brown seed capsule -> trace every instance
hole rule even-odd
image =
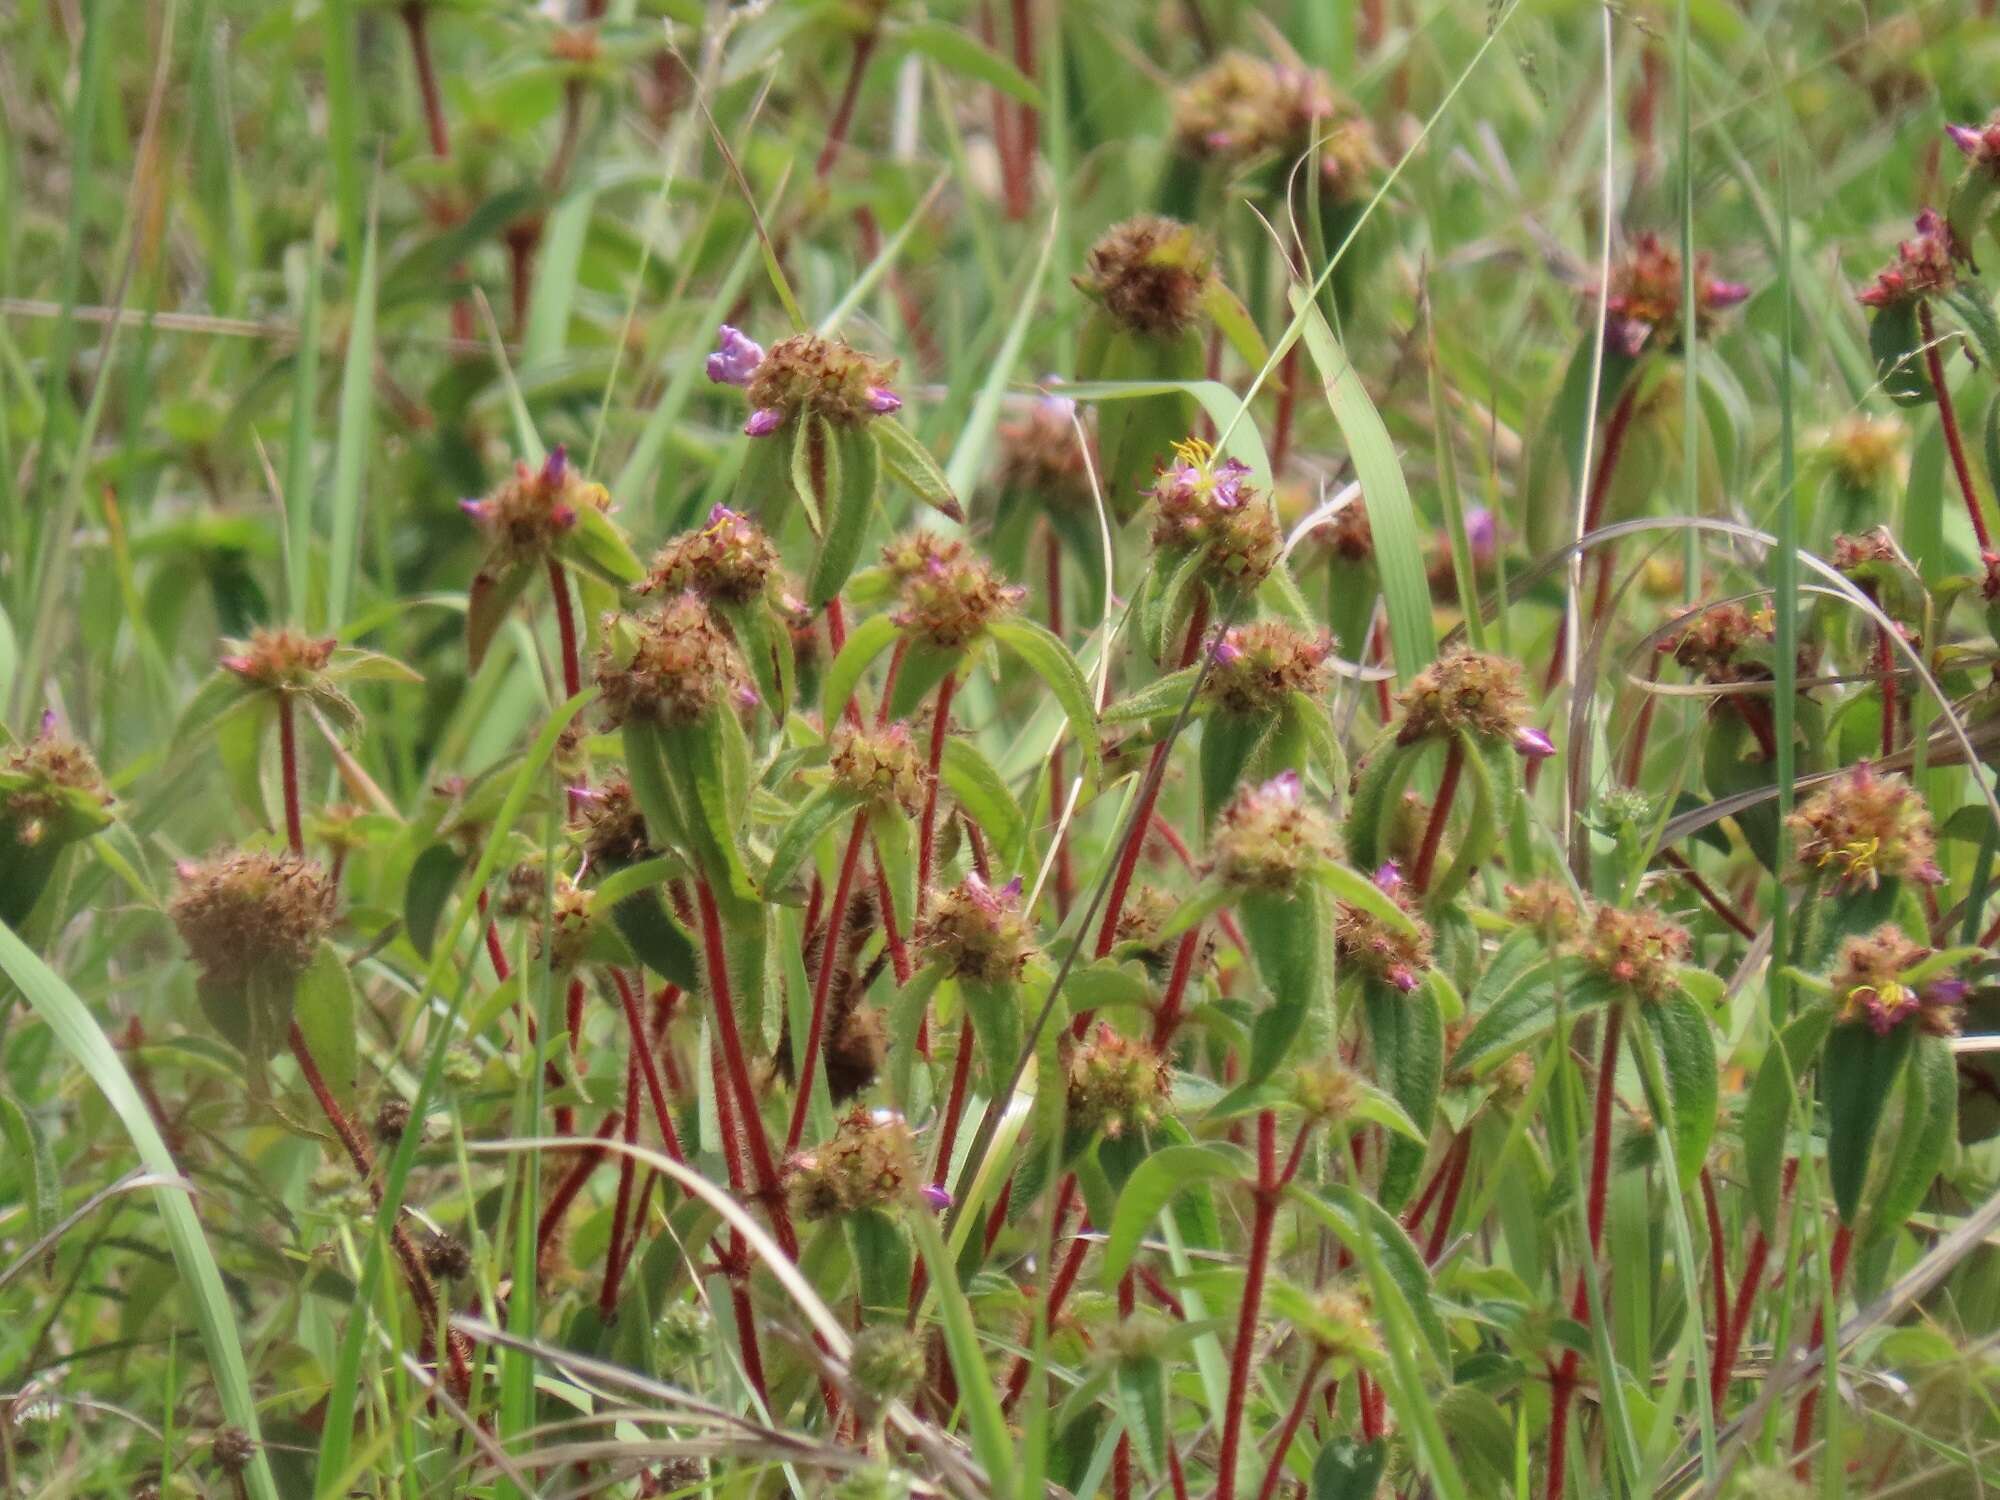
[[[239,1474],[248,1468],[255,1456],[256,1446],[244,1430],[234,1426],[227,1426],[217,1430],[211,1438],[211,1456],[218,1467],[228,1474]]]
[[[698,594],[686,592],[671,597],[644,614],[608,617],[595,674],[605,704],[607,720],[614,727],[636,718],[668,726],[691,723],[719,704],[746,708],[757,700],[733,642]]]
[[[255,974],[292,978],[303,972],[334,921],[334,889],[318,868],[297,856],[262,851],[240,851],[181,866],[181,888],[168,910],[197,966],[213,980],[237,983]]]
[[[1085,272],[1074,280],[1079,290],[1101,304],[1115,321],[1134,332],[1158,338],[1175,338],[1192,328],[1202,316],[1202,302],[1213,279],[1213,252],[1205,237],[1190,226],[1168,218],[1144,215],[1124,221],[1107,232],[1089,251]]]
[[[656,852],[650,843],[645,822],[628,781],[621,777],[592,789],[571,789],[572,826],[579,831],[585,862],[589,867],[617,869],[653,857]]]
[[[1430,737],[1450,738],[1463,729],[1482,736],[1514,739],[1526,712],[1518,665],[1506,659],[1486,653],[1461,651],[1442,658],[1418,673],[1400,699],[1404,717],[1396,739],[1406,745]]]
[[[428,1235],[423,1242],[422,1251],[425,1267],[429,1274],[439,1281],[448,1283],[462,1280],[471,1274],[472,1264],[470,1252],[462,1242],[453,1236],[440,1231]]]
[[[739,604],[762,595],[778,570],[779,552],[761,527],[749,518],[719,504],[712,508],[707,525],[674,539],[656,555],[641,593],[673,594],[690,590],[710,600]]]
[[[410,1103],[399,1096],[393,1095],[384,1099],[379,1105],[373,1126],[373,1132],[377,1140],[388,1147],[397,1145],[411,1122],[412,1114]]]
[[[931,892],[927,915],[918,932],[919,949],[927,961],[942,961],[950,974],[987,983],[1002,983],[1018,978],[1035,950],[1028,925],[1019,908],[1021,885],[1019,879],[995,890],[976,874],[970,874],[955,887]]]

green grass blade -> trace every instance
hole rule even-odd
[[[986,462],[1002,399],[1034,316],[1055,242],[1055,225],[1052,219],[1038,257],[1021,290],[1019,305],[945,468],[947,481],[953,495],[969,495]]]
[[[357,563],[356,551],[373,442],[373,421],[378,233],[371,213],[356,287],[338,405],[338,425],[331,484],[326,624],[336,629],[346,622]]]
[[[319,342],[321,297],[325,239],[317,225],[310,239],[299,341],[295,361],[283,497],[287,524],[287,596],[293,620],[311,629],[312,548],[315,533],[313,479],[314,423],[317,409],[320,353]]]

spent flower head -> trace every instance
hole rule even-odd
[[[594,788],[574,786],[568,790],[572,824],[582,845],[585,867],[618,869],[651,857],[657,852],[651,845],[644,817],[629,782],[620,776]]]
[[[1933,950],[1911,939],[1895,923],[1884,923],[1868,935],[1850,937],[1842,946],[1832,980],[1836,1022],[1843,1025],[1863,1024],[1882,1037],[1909,1021],[1926,1034],[1950,1037],[1958,1033],[1959,1015],[1968,994],[1968,985],[1954,975],[1941,973],[1914,980],[1910,972],[1933,957]]]
[[[753,411],[744,429],[750,436],[765,436],[807,415],[819,416],[837,427],[855,427],[900,409],[902,402],[889,387],[896,375],[896,362],[879,360],[857,351],[843,341],[803,332],[778,341],[755,363],[745,386]]]
[[[1576,897],[1568,886],[1558,880],[1542,878],[1519,885],[1508,885],[1503,889],[1507,900],[1506,915],[1510,921],[1540,933],[1547,944],[1554,945],[1572,941],[1581,929],[1583,915]]]
[[[795,1212],[809,1221],[874,1209],[892,1209],[910,1200],[920,1183],[921,1164],[912,1130],[902,1115],[893,1110],[857,1108],[842,1118],[832,1139],[815,1148],[795,1154],[785,1163],[784,1181]]]
[[[1652,232],[1636,235],[1611,271],[1605,305],[1605,338],[1634,358],[1650,344],[1656,347],[1678,340],[1681,332],[1681,300],[1685,284],[1680,253]],[[1746,285],[1713,278],[1708,273],[1708,256],[1700,255],[1695,263],[1696,332],[1704,332],[1716,313],[1744,301],[1749,293]]]
[[[1858,412],[1845,417],[1827,430],[1820,443],[1820,454],[1843,483],[1854,489],[1873,489],[1899,476],[1907,453],[1908,428],[1895,417],[1877,417]]]
[[[1028,401],[1022,415],[998,428],[998,486],[1002,492],[1030,497],[1052,510],[1088,510],[1093,504],[1091,473],[1093,457],[1088,438],[1093,424],[1089,413],[1080,413],[1077,402],[1056,390]],[[1047,384],[1056,385],[1055,377],[1047,377]]]
[[[0,751],[0,828],[20,848],[71,843],[87,836],[111,821],[106,810],[114,800],[89,749],[57,730],[53,715],[45,715],[38,735]]]
[[[1086,1135],[1101,1130],[1106,1137],[1116,1139],[1128,1129],[1143,1129],[1159,1122],[1170,1088],[1170,1073],[1165,1059],[1144,1042],[1128,1039],[1107,1023],[1099,1022],[1090,1038],[1072,1050],[1067,1067],[1067,1103],[1069,1123]]]
[[[1519,667],[1510,660],[1482,652],[1460,651],[1444,657],[1419,672],[1400,699],[1403,712],[1397,742],[1406,745],[1428,738],[1450,738],[1463,730],[1484,737],[1516,742],[1526,708]],[[1523,754],[1538,753],[1527,745],[1516,744]]]
[[[1595,907],[1590,928],[1579,944],[1586,963],[1602,977],[1629,989],[1646,1001],[1663,1001],[1679,987],[1678,968],[1692,950],[1687,930],[1644,907],[1624,909],[1606,904]]]
[[[762,595],[779,569],[779,552],[757,522],[719,503],[712,508],[706,525],[675,538],[656,554],[639,592],[667,594],[692,591],[707,599],[727,603],[742,603]]]
[[[1894,260],[1856,297],[1862,305],[1876,308],[1906,305],[1949,290],[1957,283],[1956,261],[1965,258],[1947,221],[1937,211],[1927,208],[1917,214],[1914,236],[1899,243]]]
[[[1282,707],[1294,692],[1317,699],[1327,691],[1329,675],[1326,665],[1334,650],[1329,635],[1312,635],[1287,622],[1272,619],[1230,628],[1211,648],[1211,663],[1204,685],[1204,696],[1224,712],[1240,715],[1267,715]]]
[[[501,562],[532,561],[547,554],[577,523],[579,514],[587,508],[602,512],[610,509],[610,494],[603,485],[585,481],[569,463],[565,447],[558,445],[538,468],[517,460],[513,474],[486,498],[461,500],[461,509],[477,523],[490,540],[495,554]]]
[[[249,685],[271,691],[299,691],[312,688],[331,661],[338,642],[334,637],[315,638],[289,627],[275,629],[257,628],[247,640],[225,640],[219,666]]]
[[[992,623],[1016,611],[1026,596],[1026,588],[1006,583],[987,561],[961,549],[949,555],[932,555],[904,576],[894,620],[899,628],[942,650],[960,649],[981,638]]]
[[[1335,1363],[1335,1368],[1371,1366],[1383,1356],[1384,1349],[1373,1313],[1372,1301],[1359,1285],[1349,1280],[1335,1280],[1319,1291],[1311,1302],[1305,1334]]]
[[[917,933],[920,950],[928,961],[941,962],[949,974],[993,985],[1018,979],[1035,950],[1030,927],[1020,908],[1021,881],[1017,878],[996,890],[974,872],[954,887],[931,892],[927,914]]]
[[[1334,931],[1337,961],[1355,966],[1364,973],[1406,994],[1415,990],[1433,964],[1431,929],[1415,914],[1418,899],[1394,861],[1388,861],[1374,874],[1374,884],[1410,918],[1408,928],[1362,906],[1344,901],[1337,903]]]
[[[1243,786],[1219,814],[1213,835],[1214,871],[1227,886],[1248,890],[1289,891],[1297,888],[1320,862],[1332,856],[1336,844],[1326,814],[1307,798],[1298,774],[1288,770],[1261,784]]]
[[[1921,795],[1901,775],[1881,775],[1865,762],[1837,776],[1808,799],[1790,818],[1796,868],[1804,876],[1826,876],[1839,890],[1875,889],[1884,877],[1937,886],[1945,879],[1935,861],[1936,848],[1930,813]]]
[[[921,808],[930,780],[928,765],[907,724],[900,721],[876,729],[856,728],[845,725],[836,728],[831,741],[830,767],[833,787],[874,807],[896,805],[913,814]]]
[[[643,614],[607,617],[595,671],[609,723],[615,727],[636,718],[667,725],[691,723],[721,703],[743,709],[758,701],[733,641],[698,594],[686,592],[670,597]]]
[[[180,887],[168,911],[197,966],[211,979],[228,985],[256,975],[289,980],[304,972],[334,920],[335,889],[316,865],[289,853],[249,850],[229,852],[179,866]]]
[[[1101,305],[1114,321],[1132,332],[1157,338],[1175,338],[1192,329],[1203,314],[1203,302],[1215,275],[1213,250],[1205,236],[1188,224],[1156,215],[1142,215],[1113,226],[1088,252],[1085,272],[1074,279],[1078,289]]]

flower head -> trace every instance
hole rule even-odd
[[[52,716],[45,716],[37,737],[0,751],[0,849],[6,849],[8,841],[23,849],[72,843],[89,836],[111,820],[106,810],[114,800],[89,749],[58,731]]]
[[[1679,338],[1684,277],[1680,253],[1649,231],[1634,238],[1622,259],[1612,267],[1605,303],[1605,336],[1608,341],[1635,358],[1649,345]],[[1708,256],[1698,256],[1695,265],[1696,329],[1703,332],[1716,314],[1745,300],[1750,292],[1745,284],[1716,279],[1707,274]]]
[[[745,430],[752,436],[762,436],[806,415],[818,415],[836,426],[854,427],[899,408],[902,403],[889,388],[896,371],[895,362],[878,360],[854,349],[844,342],[811,334],[795,334],[774,344],[751,371],[745,388],[753,411]]]
[[[571,825],[579,831],[586,867],[607,867],[614,870],[650,858],[658,851],[651,846],[645,821],[628,781],[620,777],[595,788],[570,788]]]
[[[1905,464],[1908,432],[1904,423],[1893,417],[1873,417],[1855,412],[1834,425],[1826,434],[1819,450],[1842,482],[1850,488],[1870,490],[1897,477]]]
[[[1204,554],[1204,572],[1212,585],[1229,585],[1252,590],[1273,570],[1282,549],[1282,535],[1268,506],[1257,502],[1258,492],[1249,482],[1249,467],[1235,458],[1221,458],[1201,439],[1190,438],[1174,445],[1172,462],[1158,467],[1150,493],[1155,508],[1151,539],[1156,550],[1179,557],[1198,550]]]
[[[1837,776],[1806,801],[1790,819],[1797,868],[1801,874],[1827,876],[1838,889],[1876,888],[1884,877],[1929,885],[1940,884],[1944,878],[1936,863],[1931,815],[1921,796],[1901,775],[1879,775],[1865,762]]]
[[[1412,919],[1408,930],[1368,909],[1348,902],[1338,902],[1335,921],[1336,958],[1340,963],[1351,964],[1402,993],[1414,992],[1433,963],[1431,929],[1414,915],[1417,900],[1395,861],[1390,861],[1377,870],[1373,883],[1393,900]]]
[[[1170,1087],[1170,1075],[1165,1059],[1148,1045],[1127,1038],[1101,1021],[1092,1036],[1070,1054],[1067,1070],[1068,1122],[1086,1135],[1101,1130],[1107,1138],[1116,1138],[1129,1128],[1145,1128],[1158,1122]]]
[[[1294,62],[1271,62],[1233,49],[1180,85],[1173,97],[1175,136],[1182,150],[1193,156],[1237,163],[1274,154],[1289,160],[1308,148],[1318,136],[1323,184],[1332,201],[1345,202],[1360,196],[1384,164],[1373,126],[1354,103],[1335,94],[1323,73]]]
[[[785,1163],[784,1181],[795,1212],[804,1219],[823,1219],[873,1209],[890,1209],[906,1203],[921,1183],[921,1166],[912,1131],[902,1115],[892,1110],[855,1108],[841,1120],[831,1141],[793,1156]]]
[[[948,974],[989,984],[1005,983],[1018,979],[1035,950],[1029,926],[1020,908],[1021,883],[1018,878],[995,890],[975,873],[949,889],[932,891],[927,914],[916,936],[925,959],[944,963]]]
[[[1582,915],[1577,899],[1568,886],[1558,881],[1545,878],[1518,885],[1509,885],[1504,888],[1507,904],[1505,914],[1510,921],[1541,933],[1547,943],[1553,944],[1572,940],[1581,929]]]
[[[1956,1036],[1959,1016],[1969,989],[1963,980],[1951,975],[1938,975],[1915,981],[1909,973],[1934,955],[1932,950],[1912,940],[1894,923],[1884,923],[1869,935],[1852,937],[1843,944],[1832,980],[1837,1024],[1864,1024],[1881,1037],[1912,1020],[1927,1035]]]
[[[763,348],[731,325],[724,324],[719,328],[717,349],[708,356],[705,368],[708,379],[715,383],[747,388],[765,356]]]
[[[502,562],[531,561],[546,554],[564,534],[573,529],[583,509],[610,510],[610,495],[604,486],[586,481],[569,465],[564,447],[557,446],[538,469],[517,461],[513,475],[486,498],[461,501],[461,509],[485,531]]]
[[[1239,715],[1263,715],[1275,712],[1296,692],[1316,699],[1324,694],[1328,685],[1327,661],[1333,649],[1330,637],[1310,635],[1287,622],[1273,620],[1230,628],[1216,643],[1204,687],[1205,696],[1224,712]]]
[[[1973,125],[1947,124],[1944,128],[1948,137],[1967,159],[1973,168],[2000,177],[2000,111],[1996,111],[1983,126]]]
[[[228,853],[179,867],[181,886],[168,911],[192,957],[205,976],[223,985],[235,985],[256,976],[289,981],[305,971],[334,920],[335,889],[318,867],[295,855],[254,850]]]
[[[1646,908],[1623,909],[1602,904],[1595,909],[1590,930],[1582,937],[1581,948],[1586,963],[1604,978],[1631,990],[1645,1001],[1665,1000],[1679,986],[1678,967],[1692,949],[1687,931]]]
[[[924,1345],[916,1335],[896,1324],[876,1324],[866,1326],[855,1335],[849,1362],[849,1372],[853,1390],[868,1411],[878,1411],[888,1404],[908,1398],[925,1376],[926,1356]]]
[[[670,541],[653,559],[649,575],[639,591],[643,593],[675,593],[690,590],[710,600],[732,603],[746,602],[763,594],[780,566],[777,549],[760,526],[750,518],[719,503],[712,508],[706,525]]]
[[[1912,303],[1951,289],[1956,280],[1955,261],[1965,258],[1947,221],[1935,211],[1926,207],[1915,219],[1916,235],[1899,243],[1895,259],[1856,298],[1862,305],[1878,308]]]
[[[987,561],[959,548],[948,555],[931,555],[903,578],[899,607],[893,618],[898,627],[941,649],[961,648],[980,638],[993,622],[1015,611],[1026,596],[1025,588],[1005,583]]]
[[[841,726],[833,734],[830,761],[833,787],[874,807],[896,805],[913,814],[921,808],[930,780],[927,764],[906,723],[900,721],[875,730]]]
[[[543,906],[538,898],[532,909],[538,918],[533,925],[534,951],[537,957],[547,952],[553,969],[560,975],[568,975],[584,962],[597,930],[598,922],[590,893],[568,876],[559,874],[555,880],[546,926],[538,919]]]
[[[1736,603],[1686,606],[1675,614],[1679,628],[1662,637],[1657,650],[1672,655],[1676,662],[1691,673],[1715,684],[1768,675],[1760,666],[1739,664],[1737,658],[1747,647],[1773,639],[1776,619],[1769,609],[1753,612]]]
[[[756,702],[745,668],[731,640],[698,594],[687,592],[674,595],[644,614],[609,616],[596,666],[596,678],[612,727],[637,717],[665,724],[689,723],[723,702],[740,708]]]
[[[1325,813],[1306,799],[1299,776],[1289,770],[1259,785],[1244,785],[1220,814],[1213,834],[1214,868],[1225,884],[1242,889],[1278,891],[1294,890],[1316,865],[1333,854],[1334,840]]]
[[[1336,1362],[1336,1366],[1372,1365],[1382,1357],[1384,1351],[1369,1297],[1354,1283],[1337,1279],[1316,1294],[1311,1303],[1304,1331],[1318,1348]]]
[[[1403,717],[1397,743],[1408,745],[1424,738],[1446,738],[1464,729],[1482,737],[1503,738],[1528,755],[1536,747],[1519,744],[1517,737],[1525,707],[1518,666],[1504,657],[1462,650],[1437,661],[1419,673],[1401,698]]]
[[[313,638],[289,627],[274,630],[258,627],[247,641],[225,640],[225,654],[218,660],[221,667],[250,685],[267,690],[297,690],[309,687],[328,666],[338,642],[334,637]]]
[[[999,426],[999,488],[1003,493],[1023,495],[1055,510],[1087,509],[1094,503],[1090,476],[1092,452],[1089,436],[1092,424],[1073,399],[1052,392],[1029,401],[1022,416]],[[1053,375],[1045,383],[1057,384]]]
[[[1078,289],[1104,307],[1113,320],[1131,331],[1156,338],[1176,338],[1191,329],[1202,315],[1202,303],[1213,278],[1213,251],[1204,237],[1191,226],[1159,216],[1144,215],[1124,221],[1107,232],[1088,253],[1085,272],[1074,280]]]

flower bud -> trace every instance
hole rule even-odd
[[[1856,298],[1862,305],[1876,308],[1909,304],[1950,290],[1956,283],[1956,262],[1965,257],[1947,221],[1935,211],[1926,207],[1915,219],[1916,235],[1899,243],[1895,259]]]
[[[756,366],[745,387],[752,407],[751,435],[760,436],[807,415],[817,415],[838,426],[856,427],[876,416],[896,411],[902,403],[888,388],[895,374],[895,362],[878,360],[857,351],[843,341],[807,334],[793,335],[775,343]]]
[[[1213,835],[1214,869],[1225,884],[1242,890],[1293,891],[1319,862],[1331,856],[1335,843],[1325,814],[1306,800],[1298,774],[1288,771],[1259,785],[1242,787],[1220,815]]]
[[[504,562],[530,561],[545,555],[563,535],[573,528],[582,509],[610,510],[610,495],[603,485],[587,482],[569,466],[565,448],[557,446],[538,470],[518,461],[512,476],[486,499],[461,501],[461,508],[479,524]]]
[[[1317,699],[1327,691],[1329,675],[1326,664],[1333,651],[1330,637],[1309,635],[1285,621],[1271,620],[1230,628],[1214,645],[1203,694],[1224,712],[1239,715],[1271,715],[1296,692]]]
[[[1912,940],[1895,923],[1884,923],[1869,935],[1852,937],[1843,944],[1832,980],[1835,1014],[1838,1025],[1865,1024],[1878,1036],[1885,1036],[1907,1021],[1913,1021],[1925,1034],[1948,1037],[1958,1034],[1960,1012],[1969,990],[1964,981],[1952,975],[1938,975],[1916,984],[1904,978],[1905,973],[1932,957],[1934,951]]]
[[[442,1232],[434,1232],[426,1237],[422,1246],[422,1255],[426,1271],[438,1281],[448,1283],[462,1281],[472,1273],[472,1261],[470,1252],[461,1240]]]
[[[1168,218],[1144,214],[1122,222],[1106,233],[1088,252],[1085,272],[1074,279],[1078,289],[1101,305],[1115,322],[1131,332],[1162,339],[1176,338],[1192,328],[1202,315],[1202,303],[1213,277],[1213,252],[1205,237],[1190,226]]]
[[[927,915],[917,934],[920,950],[927,961],[943,962],[949,974],[994,985],[1018,979],[1035,950],[1028,924],[1019,907],[1021,884],[1019,878],[996,890],[975,873],[949,889],[932,891]]]
[[[298,690],[312,685],[315,678],[328,666],[337,643],[334,637],[313,638],[287,627],[275,630],[257,628],[248,641],[226,640],[220,666],[250,685],[267,690]]]
[[[1302,1062],[1294,1073],[1291,1088],[1292,1100],[1309,1119],[1319,1122],[1340,1122],[1348,1116],[1362,1095],[1363,1080],[1334,1053],[1323,1053]]]
[[[1101,1131],[1107,1138],[1116,1139],[1128,1128],[1142,1129],[1158,1123],[1171,1083],[1165,1059],[1144,1043],[1128,1039],[1106,1023],[1099,1022],[1092,1038],[1072,1051],[1067,1068],[1067,1104],[1069,1125],[1086,1135]]]
[[[1673,344],[1680,337],[1683,272],[1680,254],[1651,232],[1636,236],[1622,259],[1612,267],[1605,307],[1606,340],[1634,358],[1649,345]],[[1704,331],[1715,313],[1744,301],[1750,292],[1744,284],[1713,279],[1707,275],[1708,256],[1698,256],[1695,268],[1697,332]]]
[[[890,1210],[905,1203],[919,1187],[921,1170],[914,1137],[905,1119],[893,1110],[856,1108],[841,1120],[832,1141],[793,1156],[785,1165],[785,1184],[795,1212],[806,1220],[820,1219],[872,1209]]]
[[[1581,941],[1581,952],[1587,964],[1605,979],[1629,989],[1645,1001],[1660,1001],[1678,988],[1678,966],[1692,950],[1687,931],[1644,907],[1625,909],[1602,904],[1595,909],[1591,928]]]
[[[1346,1281],[1334,1281],[1318,1292],[1313,1298],[1307,1332],[1313,1341],[1339,1368],[1345,1365],[1371,1365],[1382,1357],[1384,1350],[1374,1318],[1371,1301],[1359,1288]]]
[[[333,925],[334,889],[317,867],[295,855],[243,850],[180,867],[181,888],[168,907],[170,915],[198,968],[217,983],[236,984],[254,975],[293,980],[311,964],[317,945]]]
[[[391,1147],[399,1144],[412,1119],[412,1110],[409,1102],[398,1095],[389,1095],[379,1105],[373,1124],[373,1134],[378,1142]]]
[[[1880,776],[1865,762],[1835,777],[1806,801],[1790,819],[1796,868],[1801,874],[1826,876],[1838,890],[1875,889],[1884,876],[1926,885],[1940,885],[1944,878],[1935,861],[1935,844],[1930,813],[1922,798],[1901,775]]]
[[[719,504],[712,508],[706,526],[676,538],[656,554],[641,593],[674,594],[689,590],[709,600],[740,604],[762,595],[779,565],[778,551],[764,531],[750,518]]]
[[[1396,740],[1404,746],[1426,738],[1451,738],[1463,729],[1485,738],[1503,738],[1528,754],[1516,738],[1525,708],[1518,665],[1504,658],[1474,651],[1461,651],[1438,660],[1418,674],[1401,698],[1403,721]]]
[[[2000,112],[1995,112],[1983,126],[1947,124],[1944,128],[1948,137],[1967,159],[1972,168],[1992,176],[2000,176]]]
[[[927,762],[910,734],[908,725],[900,721],[876,730],[858,729],[842,725],[833,735],[830,762],[833,787],[872,806],[898,805],[913,815],[921,809],[930,780]]]
[[[669,1304],[655,1321],[653,1332],[655,1344],[668,1368],[687,1364],[706,1353],[711,1333],[711,1320],[703,1307],[695,1303],[677,1302]]]
[[[741,706],[750,687],[747,674],[733,643],[698,595],[688,591],[671,597],[645,614],[608,617],[595,672],[611,726],[636,718],[665,725],[688,724],[718,705]]]

